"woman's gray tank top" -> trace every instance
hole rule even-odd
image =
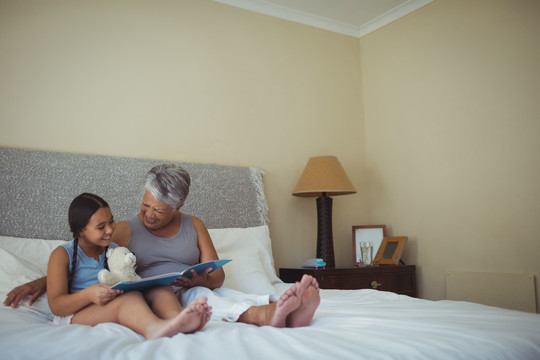
[[[143,278],[173,272],[180,272],[193,265],[199,263],[199,259],[200,253],[197,244],[197,234],[190,215],[180,213],[181,216],[179,232],[174,236],[170,238],[160,238],[150,233],[144,226],[136,215],[127,221],[131,232],[130,239],[128,245],[129,250],[135,254],[137,261],[137,273]]]

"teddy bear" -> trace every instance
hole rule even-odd
[[[130,250],[125,247],[120,246],[115,248],[109,248],[106,254],[109,270],[103,269],[99,271],[98,276],[99,283],[104,283],[110,285],[114,285],[120,282],[138,280],[142,278],[135,273],[136,265],[136,258],[134,254],[129,251]]]

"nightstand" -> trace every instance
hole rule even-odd
[[[315,269],[309,268],[280,268],[279,273],[281,280],[288,283],[292,283],[300,280],[303,274],[308,274],[316,278],[319,284],[322,289],[374,289],[412,296],[416,296],[416,284],[415,265],[380,265],[378,266],[350,267],[324,268]]]

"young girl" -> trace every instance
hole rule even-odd
[[[141,334],[147,339],[153,339],[165,336],[172,336],[178,333],[192,333],[202,328],[210,318],[210,308],[202,296],[174,316],[163,319],[157,316],[148,305],[141,293],[136,291],[124,293],[118,290],[111,289],[109,285],[98,283],[97,274],[103,267],[106,261],[105,253],[108,246],[118,246],[110,241],[116,226],[109,206],[103,199],[96,195],[85,193],[76,197],[70,204],[68,218],[74,240],[58,247],[51,254],[48,265],[47,278],[48,303],[55,317],[54,324],[83,324],[92,326],[99,323],[110,322],[121,324]]]

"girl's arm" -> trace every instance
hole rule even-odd
[[[223,268],[218,268],[210,274],[207,274],[210,270],[198,275],[193,271],[191,280],[184,277],[179,278],[173,282],[174,285],[187,287],[202,286],[212,289],[218,288],[222,286],[225,278],[225,274]],[[200,257],[199,259],[200,263],[214,260],[218,260],[219,258],[207,229],[203,222],[198,217],[192,217],[193,224],[198,236],[198,246],[200,253]]]
[[[103,284],[96,284],[91,286],[76,293],[68,294],[68,282],[69,256],[64,248],[58,246],[51,254],[49,261],[47,273],[47,289],[49,306],[53,314],[60,316],[67,316],[75,313],[92,303],[102,305],[107,303],[122,292],[110,289],[110,286]]]

